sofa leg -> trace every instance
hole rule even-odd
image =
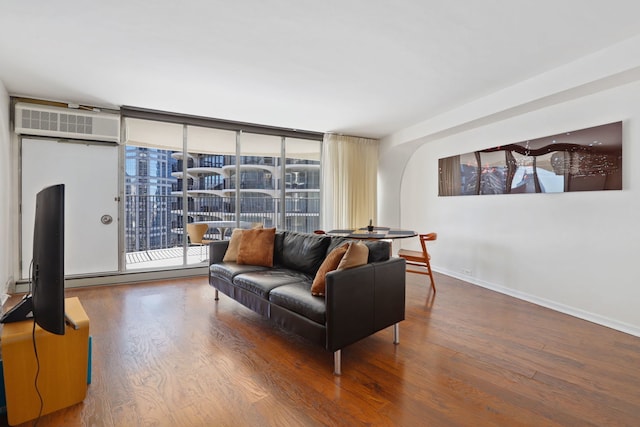
[[[393,343],[395,344],[399,344],[399,323],[396,323],[393,325],[394,337]]]
[[[219,290],[215,289],[214,294],[214,300],[218,301],[219,299],[218,291]]]
[[[334,352],[334,375],[340,376],[341,374],[341,350],[338,350]]]

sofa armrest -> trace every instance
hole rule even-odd
[[[388,261],[373,264],[375,269],[375,313],[374,330],[378,331],[397,323],[405,319],[406,283],[406,261],[402,258],[392,258]]]
[[[219,241],[214,241],[209,244],[209,265],[220,262],[222,262],[228,246],[230,241],[226,240],[221,240]]]
[[[326,348],[330,351],[335,351],[355,342],[404,319],[405,309],[405,260],[400,258],[392,258],[388,261],[372,263],[352,269],[331,272],[326,275],[326,295],[327,337]]]

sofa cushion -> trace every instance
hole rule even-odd
[[[327,249],[327,254],[329,253],[336,248],[342,245],[351,241],[353,241],[344,237],[338,236],[332,236],[331,239],[330,243]]]
[[[385,261],[389,260],[391,250],[390,243],[386,241],[372,240],[358,240],[365,244],[369,248],[368,263]],[[331,238],[331,242],[328,248],[327,253],[346,242],[357,241],[339,236],[335,236]]]
[[[368,259],[367,263],[386,261],[390,259],[391,247],[391,243],[387,241],[365,241],[364,243],[369,249]]]
[[[219,263],[211,264],[209,268],[211,276],[220,278],[225,280],[231,282],[236,275],[250,272],[267,270],[267,267],[248,265],[239,265],[234,262],[228,263]]]
[[[315,276],[327,253],[327,249],[331,240],[329,236],[299,233],[295,232],[285,231],[275,239],[275,250],[274,263],[288,268],[301,271],[310,275]]]
[[[238,287],[258,295],[267,300],[270,292],[276,288],[287,284],[299,282],[305,283],[309,289],[312,278],[305,274],[294,270],[284,269],[264,269],[266,270],[257,271],[236,275],[233,279],[233,284]]]
[[[298,282],[287,285],[280,286],[272,290],[269,295],[269,299],[272,304],[282,307],[296,313],[317,323],[323,325],[326,323],[326,311],[325,298],[318,296],[312,296],[310,292],[310,282]]]
[[[258,266],[273,267],[273,259],[275,228],[269,228],[267,229],[258,229],[244,230],[241,235],[238,249],[237,262],[239,264],[260,265]]]
[[[337,268],[337,270],[344,270],[361,266],[367,264],[368,257],[369,253],[369,249],[367,245],[361,242],[350,242],[347,250]]]
[[[325,277],[327,272],[336,270],[348,248],[350,244],[346,243],[330,252],[322,263],[314,278],[311,288],[312,295],[317,296],[322,296],[325,292]]]

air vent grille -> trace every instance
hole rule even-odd
[[[22,115],[22,127],[27,128],[45,130],[58,130],[58,114],[44,111],[43,112],[24,109]]]
[[[119,115],[90,112],[84,112],[72,113],[65,109],[60,109],[53,107],[43,107],[20,103],[16,107],[16,133],[23,134],[54,136],[118,142],[120,137],[120,120]]]
[[[76,116],[72,115],[64,114],[60,114],[60,131],[65,132],[92,134],[92,123],[93,121],[91,117]]]

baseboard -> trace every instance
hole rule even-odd
[[[127,272],[89,276],[73,276],[65,278],[65,288],[113,285],[142,282],[149,281],[198,276],[206,276],[208,273],[208,266],[194,266],[196,267],[177,268],[154,271],[131,271]],[[16,283],[15,290],[16,293],[24,293],[29,292],[29,284],[25,282]]]
[[[494,291],[547,308],[581,319],[625,333],[635,336],[640,337],[640,328],[636,326],[622,322],[577,308],[539,297],[530,294],[505,287],[496,285],[492,283],[480,280],[476,278],[464,275],[443,269],[433,268],[433,271]]]

